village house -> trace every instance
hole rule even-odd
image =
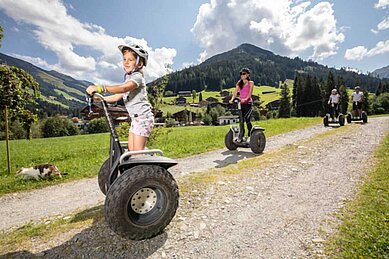
[[[185,105],[187,102],[186,98],[182,96],[180,96],[175,99],[175,104],[178,105]]]
[[[239,123],[239,116],[235,115],[227,115],[225,116],[219,116],[218,119],[219,125],[223,125],[234,124]]]

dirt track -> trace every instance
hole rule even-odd
[[[389,117],[370,119],[368,124],[354,124],[339,128],[325,128],[320,125],[269,139],[265,154],[244,163],[263,164],[232,175],[220,174],[217,182],[204,189],[194,190],[181,196],[180,207],[175,218],[164,233],[152,239],[138,242],[121,239],[108,229],[104,221],[97,221],[90,227],[65,234],[46,244],[38,244],[30,251],[20,251],[7,256],[29,256],[33,255],[55,257],[135,258],[302,258],[316,257],[322,255],[322,244],[326,237],[326,233],[331,233],[334,215],[345,202],[353,197],[362,178],[368,171],[372,163],[372,153],[389,130]],[[44,194],[64,195],[57,202],[63,200],[72,206],[61,204],[57,206],[68,209],[57,213],[62,215],[81,208],[101,204],[103,197],[99,193],[95,178],[83,181],[33,192],[38,197]],[[46,209],[39,202],[26,208],[28,203],[16,208],[16,204],[24,203],[32,195],[18,194],[0,198],[2,229],[28,221],[28,215],[36,217],[32,212],[43,210],[42,217],[51,216],[53,212],[51,202],[45,202]],[[188,172],[187,168],[191,168],[193,172],[203,171],[193,167],[193,160],[198,165],[206,165],[203,169],[228,166],[253,156],[246,151],[228,152],[222,149],[202,155],[180,160],[180,164],[190,163],[190,167],[183,169],[176,168],[174,172],[179,182]],[[84,204],[82,197],[84,193],[88,195],[88,201],[93,198],[95,202]],[[314,135],[329,131],[320,137]],[[16,216],[23,214],[18,209],[24,211],[24,217]],[[65,195],[69,191],[69,196]]]
[[[101,192],[97,184],[97,178],[84,179],[85,180],[57,185],[25,193],[18,193],[7,195],[0,197],[0,230],[8,229],[22,225],[30,221],[40,221],[50,217],[65,215],[74,211],[78,211],[98,205],[103,204],[105,197]],[[221,149],[177,160],[180,164],[168,170],[176,177],[186,175],[192,173],[205,171],[211,168],[221,168],[239,161],[256,156],[248,149],[239,149],[239,152],[231,152],[226,149]],[[268,152],[272,150],[297,141],[308,138],[325,131],[331,128],[325,128],[321,125],[316,126],[279,135],[267,139],[267,145],[264,153]]]

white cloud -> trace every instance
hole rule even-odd
[[[374,34],[378,34],[379,32],[377,30],[373,29],[369,30]]]
[[[303,1],[293,4],[292,0],[272,0],[270,5],[268,0],[212,0],[200,7],[196,22],[191,30],[198,42],[205,50],[200,56],[200,62],[215,54],[231,49],[244,42],[252,43],[263,48],[272,50],[278,54],[294,56],[302,52],[311,51],[311,59],[320,60],[335,54],[338,48],[337,44],[343,41],[345,37],[343,33],[339,32],[336,27],[336,22],[331,4],[327,2],[321,2],[309,9],[311,2]]]
[[[379,0],[378,3],[377,3],[373,6],[376,6],[374,7],[378,9],[379,8],[383,8],[383,9],[387,7],[389,4],[389,0]]]
[[[389,28],[389,18],[387,17],[377,25],[378,30],[384,30]]]
[[[366,47],[362,46],[358,46],[351,49],[347,49],[344,57],[348,60],[361,60],[367,57],[370,57],[387,53],[389,53],[389,40],[385,40],[387,41],[381,41],[377,43],[375,47],[369,50]]]
[[[348,60],[362,60],[367,53],[368,51],[366,47],[362,46],[358,46],[351,49],[347,49],[344,57]]]
[[[42,0],[38,1],[20,0],[16,1],[10,0],[0,0],[0,7],[10,17],[21,23],[32,25],[38,42],[47,49],[54,52],[58,58],[58,63],[52,66],[60,72],[81,78],[95,81],[107,76],[106,81],[117,81],[118,75],[114,75],[115,72],[123,73],[116,63],[121,60],[120,53],[117,48],[117,45],[135,43],[142,44],[149,52],[150,59],[149,64],[151,64],[145,68],[146,80],[151,80],[166,73],[165,65],[171,65],[176,54],[175,49],[167,48],[162,48],[152,49],[144,39],[138,39],[128,36],[124,38],[120,38],[108,35],[102,27],[94,24],[86,23],[82,23],[68,13],[66,8],[62,2],[58,0]],[[84,56],[75,50],[80,46],[85,47],[90,49],[90,54]],[[70,4],[68,8],[73,8]]]

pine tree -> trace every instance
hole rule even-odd
[[[279,111],[279,118],[290,118],[291,112],[291,108],[289,92],[290,92],[286,84],[285,84],[281,86],[281,97]]]
[[[369,96],[369,92],[367,90],[363,90],[363,110],[367,112],[368,115],[369,113],[370,115],[371,111]]]
[[[380,81],[376,91],[375,93],[377,97],[378,96],[382,93],[383,87],[382,83],[380,82],[382,81]]]
[[[303,112],[304,88],[304,79],[302,76],[298,76],[298,79],[296,83],[296,91],[295,106],[296,114],[298,117],[303,116]]]
[[[330,71],[327,78],[325,91],[324,96],[328,97],[329,96],[330,96],[332,89],[336,89],[336,87],[333,74],[332,71]]]
[[[340,112],[344,114],[346,114],[348,109],[348,105],[349,99],[346,86],[342,85],[339,87],[340,101]]]

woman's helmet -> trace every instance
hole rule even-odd
[[[245,72],[248,74],[250,74],[250,69],[249,69],[245,67],[241,69],[240,72],[240,73]]]
[[[133,44],[129,45],[120,45],[118,46],[119,50],[123,53],[124,50],[128,49],[134,51],[138,56],[143,58],[144,62],[144,64],[142,65],[146,66],[148,61],[148,53],[144,48],[137,44]]]
[[[337,93],[337,89],[333,88],[335,89],[332,89],[332,94],[336,94]]]
[[[356,90],[360,90],[360,86],[356,86],[355,89]]]

